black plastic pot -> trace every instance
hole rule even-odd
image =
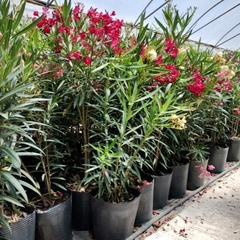
[[[141,193],[140,198],[139,205],[135,221],[134,225],[137,226],[139,226],[144,223],[148,221],[152,218],[153,204],[153,197],[154,185],[154,181],[153,177],[148,175],[141,179],[147,180],[146,181],[151,184],[147,185],[141,186],[140,193]]]
[[[93,228],[93,238],[96,240],[124,240],[132,234],[135,220],[138,208],[140,197],[139,191],[133,190],[136,196],[133,201],[129,202],[124,202],[116,204],[112,203],[106,202],[102,199],[95,198],[91,194],[90,198],[91,202],[91,208]]]
[[[213,165],[215,168],[216,169],[210,171],[213,173],[219,173],[224,172],[227,159],[229,148],[230,147],[225,147],[227,148],[211,148],[210,150],[209,165]]]
[[[229,149],[227,159],[228,162],[235,161],[236,161],[240,160],[240,140],[238,139],[230,139],[229,142]]]
[[[202,172],[200,168],[202,164],[203,164],[205,169],[207,168],[208,160],[205,160],[204,163],[202,163],[202,161],[198,160],[200,161],[190,161],[189,166],[188,176],[187,187],[188,190],[194,190],[202,186],[203,186],[204,182],[204,174],[202,177],[198,177],[202,174]]]
[[[32,207],[27,207],[22,210],[28,213],[28,215],[24,218],[20,219],[19,221],[11,224],[12,234],[11,234],[9,230],[6,226],[0,227],[0,239],[3,240],[35,240],[35,232],[36,214],[35,209]]]
[[[164,208],[167,204],[170,188],[172,178],[172,174],[173,170],[169,168],[169,172],[164,174],[165,175],[157,176],[153,175],[154,181],[154,192],[153,205],[153,209],[155,210]]]
[[[187,188],[188,172],[189,168],[189,164],[188,162],[180,165],[172,166],[171,167],[173,170],[172,179],[169,194],[169,199],[175,198],[175,199],[183,197],[186,193]]]
[[[36,240],[68,240],[72,239],[72,196],[70,195],[68,199],[66,201],[55,206],[46,211],[40,212],[36,212]]]
[[[91,229],[92,227],[91,219],[90,202],[90,194],[87,192],[82,192],[72,191],[72,225],[74,230],[79,231],[86,231]]]

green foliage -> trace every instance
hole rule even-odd
[[[30,189],[38,193],[37,184],[26,171],[22,169],[22,156],[35,156],[41,154],[41,150],[35,144],[31,136],[36,127],[37,122],[29,122],[26,117],[31,111],[38,112],[43,111],[39,108],[35,107],[35,103],[43,101],[33,91],[35,82],[29,82],[29,79],[34,72],[30,63],[26,64],[22,56],[24,49],[24,34],[37,24],[37,20],[29,25],[20,28],[22,16],[25,6],[25,2],[19,7],[18,11],[10,11],[10,1],[4,0],[0,2],[0,89],[0,183],[1,187],[0,194],[0,221],[4,224],[8,224],[5,220],[5,206],[10,204],[18,206],[24,206],[21,204],[28,202],[28,197],[25,188]],[[34,148],[35,152],[30,151]]]
[[[165,23],[165,25],[156,18],[155,19],[156,22],[159,27],[162,31],[165,37],[165,38],[169,38],[174,40],[178,45],[179,46],[183,45],[189,38],[190,37],[192,32],[190,31],[186,31],[186,29],[189,25],[194,15],[196,9],[189,8],[185,13],[181,15],[176,7],[174,7],[170,4],[168,4],[163,10],[163,15]]]

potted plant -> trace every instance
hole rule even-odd
[[[93,229],[94,237],[101,239],[110,239],[125,238],[132,233],[139,199],[134,196],[131,190],[135,185],[136,180],[141,180],[141,168],[149,163],[144,159],[144,155],[148,156],[156,150],[149,147],[149,143],[153,142],[155,138],[153,135],[156,130],[164,126],[169,124],[170,113],[167,112],[175,101],[175,91],[169,87],[166,93],[167,98],[163,101],[161,89],[155,85],[155,88],[148,88],[153,84],[151,74],[161,70],[158,65],[150,64],[144,64],[142,56],[136,55],[136,51],[140,52],[138,47],[142,42],[146,33],[147,28],[141,25],[137,39],[137,44],[124,54],[120,56],[116,56],[109,61],[108,66],[102,76],[103,82],[95,96],[95,102],[92,118],[95,124],[91,130],[92,134],[91,145],[93,158],[88,165],[87,174],[84,180],[86,184],[92,183],[93,188],[96,184],[96,192],[91,193],[96,195],[92,196]],[[106,225],[102,215],[106,210],[107,206],[112,209],[108,215],[108,223],[114,224],[108,229],[102,230]],[[117,214],[126,214],[126,211],[121,212],[121,208],[126,208],[127,201],[130,205],[128,212],[131,216],[117,217]],[[119,223],[120,219],[124,219],[124,223]],[[127,222],[128,228],[122,225]],[[136,201],[134,207],[132,207],[133,201]],[[118,207],[120,210],[113,210]]]
[[[31,196],[31,203],[36,209],[36,239],[58,239],[60,235],[62,239],[69,239],[72,235],[72,224],[71,220],[72,216],[72,205],[71,194],[67,190],[64,176],[65,168],[64,157],[69,154],[66,150],[66,146],[62,141],[67,132],[65,125],[61,123],[62,111],[62,106],[57,104],[58,92],[53,92],[49,91],[50,87],[48,82],[41,78],[41,82],[38,86],[42,94],[47,100],[40,104],[43,106],[43,111],[37,114],[32,114],[29,118],[33,121],[36,117],[40,123],[37,126],[37,130],[32,134],[35,141],[35,145],[42,150],[42,154],[30,159],[27,163],[28,168],[40,184],[41,196]]]
[[[240,129],[239,125],[240,119],[240,106],[239,79],[238,75],[239,71],[239,54],[236,50],[236,52],[227,51],[224,53],[224,57],[226,60],[226,66],[228,66],[228,70],[226,67],[226,71],[225,73],[229,79],[230,83],[231,83],[232,89],[229,93],[229,98],[227,102],[226,103],[226,107],[229,114],[228,124],[229,128],[229,150],[228,154],[227,161],[236,161],[240,159]]]
[[[94,123],[90,116],[93,110],[92,106],[95,92],[101,87],[102,81],[101,71],[106,67],[108,63],[104,61],[105,58],[113,56],[120,51],[120,35],[123,22],[115,18],[115,12],[109,13],[104,13],[91,8],[85,12],[84,5],[79,3],[72,7],[71,1],[64,1],[63,6],[57,6],[51,15],[46,15],[38,25],[39,29],[45,33],[41,35],[44,47],[49,53],[44,59],[45,65],[54,62],[54,66],[48,71],[49,75],[61,76],[58,82],[55,86],[55,91],[61,91],[61,97],[58,98],[57,103],[62,106],[64,122],[68,133],[64,140],[70,153],[71,165],[67,178],[68,182],[68,188],[73,192],[73,227],[77,230],[85,230],[89,229],[91,225],[88,212],[89,206],[88,199],[89,201],[88,186],[81,185],[90,157],[90,150],[89,146],[90,140],[90,130]],[[34,14],[37,18],[40,14],[36,12]],[[72,150],[76,146],[78,151]],[[85,221],[88,217],[89,221]]]
[[[37,113],[33,110],[31,115],[28,115],[28,119],[32,121],[38,120],[37,130],[32,134],[37,147],[41,149],[42,155],[26,160],[26,165],[33,175],[39,182],[41,190],[41,197],[31,194],[31,203],[36,209],[36,239],[58,239],[60,235],[62,239],[70,239],[72,235],[72,201],[71,194],[66,188],[65,174],[66,170],[66,165],[70,152],[67,144],[68,134],[70,126],[68,123],[69,119],[65,117],[64,112],[67,108],[67,104],[64,100],[63,96],[67,85],[67,78],[61,64],[61,57],[55,52],[50,52],[50,44],[55,44],[48,29],[57,23],[61,9],[57,7],[54,11],[55,18],[48,18],[49,10],[44,8],[43,14],[34,11],[34,19],[39,19],[38,23],[32,34],[32,42],[27,47],[28,54],[34,50],[38,54],[30,55],[29,60],[34,62],[36,71],[32,78],[38,82],[35,85],[35,91],[46,100],[36,104],[36,106],[40,106],[44,111]]]
[[[37,21],[26,25],[22,25],[22,18],[25,7],[25,2],[10,11],[10,3],[8,0],[0,1],[0,73],[0,110],[1,114],[0,119],[0,133],[1,137],[0,144],[0,181],[1,185],[0,202],[0,239],[35,239],[35,211],[33,207],[27,206],[28,202],[27,190],[31,190],[39,194],[37,189],[38,185],[29,174],[28,170],[25,166],[22,158],[25,156],[36,156],[41,154],[41,150],[35,146],[35,142],[32,138],[32,131],[36,130],[35,126],[38,122],[29,122],[26,116],[30,114],[36,103],[43,101],[33,90],[35,83],[28,80],[34,73],[31,63],[24,59],[24,46],[26,42],[25,34],[29,33],[37,23]],[[35,112],[40,112],[41,108],[35,108]]]
[[[215,168],[213,172],[221,172],[225,169],[225,165],[227,158],[229,148],[228,145],[229,121],[229,112],[227,108],[227,104],[230,100],[230,95],[232,91],[232,84],[230,81],[234,73],[227,71],[225,71],[227,67],[222,63],[223,61],[219,60],[219,56],[218,59],[215,54],[214,60],[215,58],[219,66],[216,72],[215,77],[212,82],[213,88],[212,92],[208,95],[207,99],[212,105],[208,105],[207,115],[205,127],[205,131],[211,141],[208,144],[210,151],[209,164],[214,166]],[[229,73],[230,75],[226,77]]]

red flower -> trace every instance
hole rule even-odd
[[[83,40],[86,38],[86,31],[85,33],[84,31],[79,34],[79,35],[82,41]]]
[[[178,54],[178,49],[176,43],[173,43],[175,42],[171,39],[167,38],[165,41],[165,48],[164,48],[166,53],[167,53],[174,58],[176,58]]]
[[[79,51],[75,51],[77,52],[74,52],[69,55],[68,54],[68,59],[71,60],[81,60],[82,58],[82,57]]]
[[[80,12],[81,14],[80,10],[80,6],[78,5],[77,4],[73,10],[73,16],[75,21],[79,21],[80,19]]]
[[[44,25],[43,31],[45,34],[49,34],[51,29],[50,28],[47,24],[45,27]]]
[[[33,14],[33,16],[39,16],[39,12],[38,11],[34,11]]]
[[[158,56],[157,60],[154,62],[158,65],[161,65],[163,61],[162,59],[162,55],[161,55],[159,56]]]
[[[168,77],[168,81],[171,83],[175,82],[178,76],[179,76],[179,71],[175,68],[177,67],[171,64],[167,64],[165,68],[171,71],[170,72],[170,73]]]
[[[65,27],[63,26],[59,26],[58,29],[59,34],[60,33],[64,33],[65,29]]]
[[[201,94],[205,88],[207,86],[202,82],[197,82],[189,84],[187,88],[196,96],[202,95]]]
[[[86,65],[90,65],[91,63],[91,58],[89,57],[85,57],[83,60]]]

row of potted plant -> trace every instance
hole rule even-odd
[[[203,174],[207,173],[205,159],[210,155],[209,164],[215,166],[216,171],[222,171],[223,167],[218,170],[218,160],[211,157],[213,148],[228,147],[230,138],[234,146],[239,136],[240,105],[239,80],[239,51],[212,52],[201,48],[201,43],[194,47],[187,42],[192,32],[188,28],[195,11],[190,9],[181,15],[176,8],[169,4],[163,11],[165,23],[156,20],[156,28],[144,24],[144,13],[137,29],[132,29],[131,24],[127,24],[115,17],[115,13],[101,12],[93,8],[86,10],[83,4],[72,5],[71,1],[65,0],[63,5],[51,9],[43,8],[43,12],[34,12],[31,20],[23,18],[25,2],[10,11],[10,2],[5,0],[0,3],[0,61],[1,145],[0,181],[2,187],[0,197],[0,222],[6,226],[7,235],[12,232],[7,222],[17,214],[24,216],[24,207],[28,201],[37,211],[36,239],[56,239],[61,235],[63,239],[71,239],[71,215],[73,211],[73,225],[75,229],[88,229],[89,200],[93,209],[93,233],[95,239],[124,239],[132,233],[135,217],[140,215],[138,205],[142,205],[144,186],[152,186],[157,176],[162,175],[174,166],[187,162],[200,161],[199,169]],[[105,227],[116,220],[116,212],[123,214],[121,218],[129,227],[124,227],[119,222],[109,230]],[[240,160],[239,147],[237,155],[233,156],[232,149],[225,157],[233,161]],[[79,214],[79,208],[87,211],[86,218]],[[110,208],[110,213],[106,213],[106,208]],[[68,230],[64,230],[63,225],[68,226]],[[128,219],[130,209],[133,211]],[[130,204],[128,209],[126,203]]]

